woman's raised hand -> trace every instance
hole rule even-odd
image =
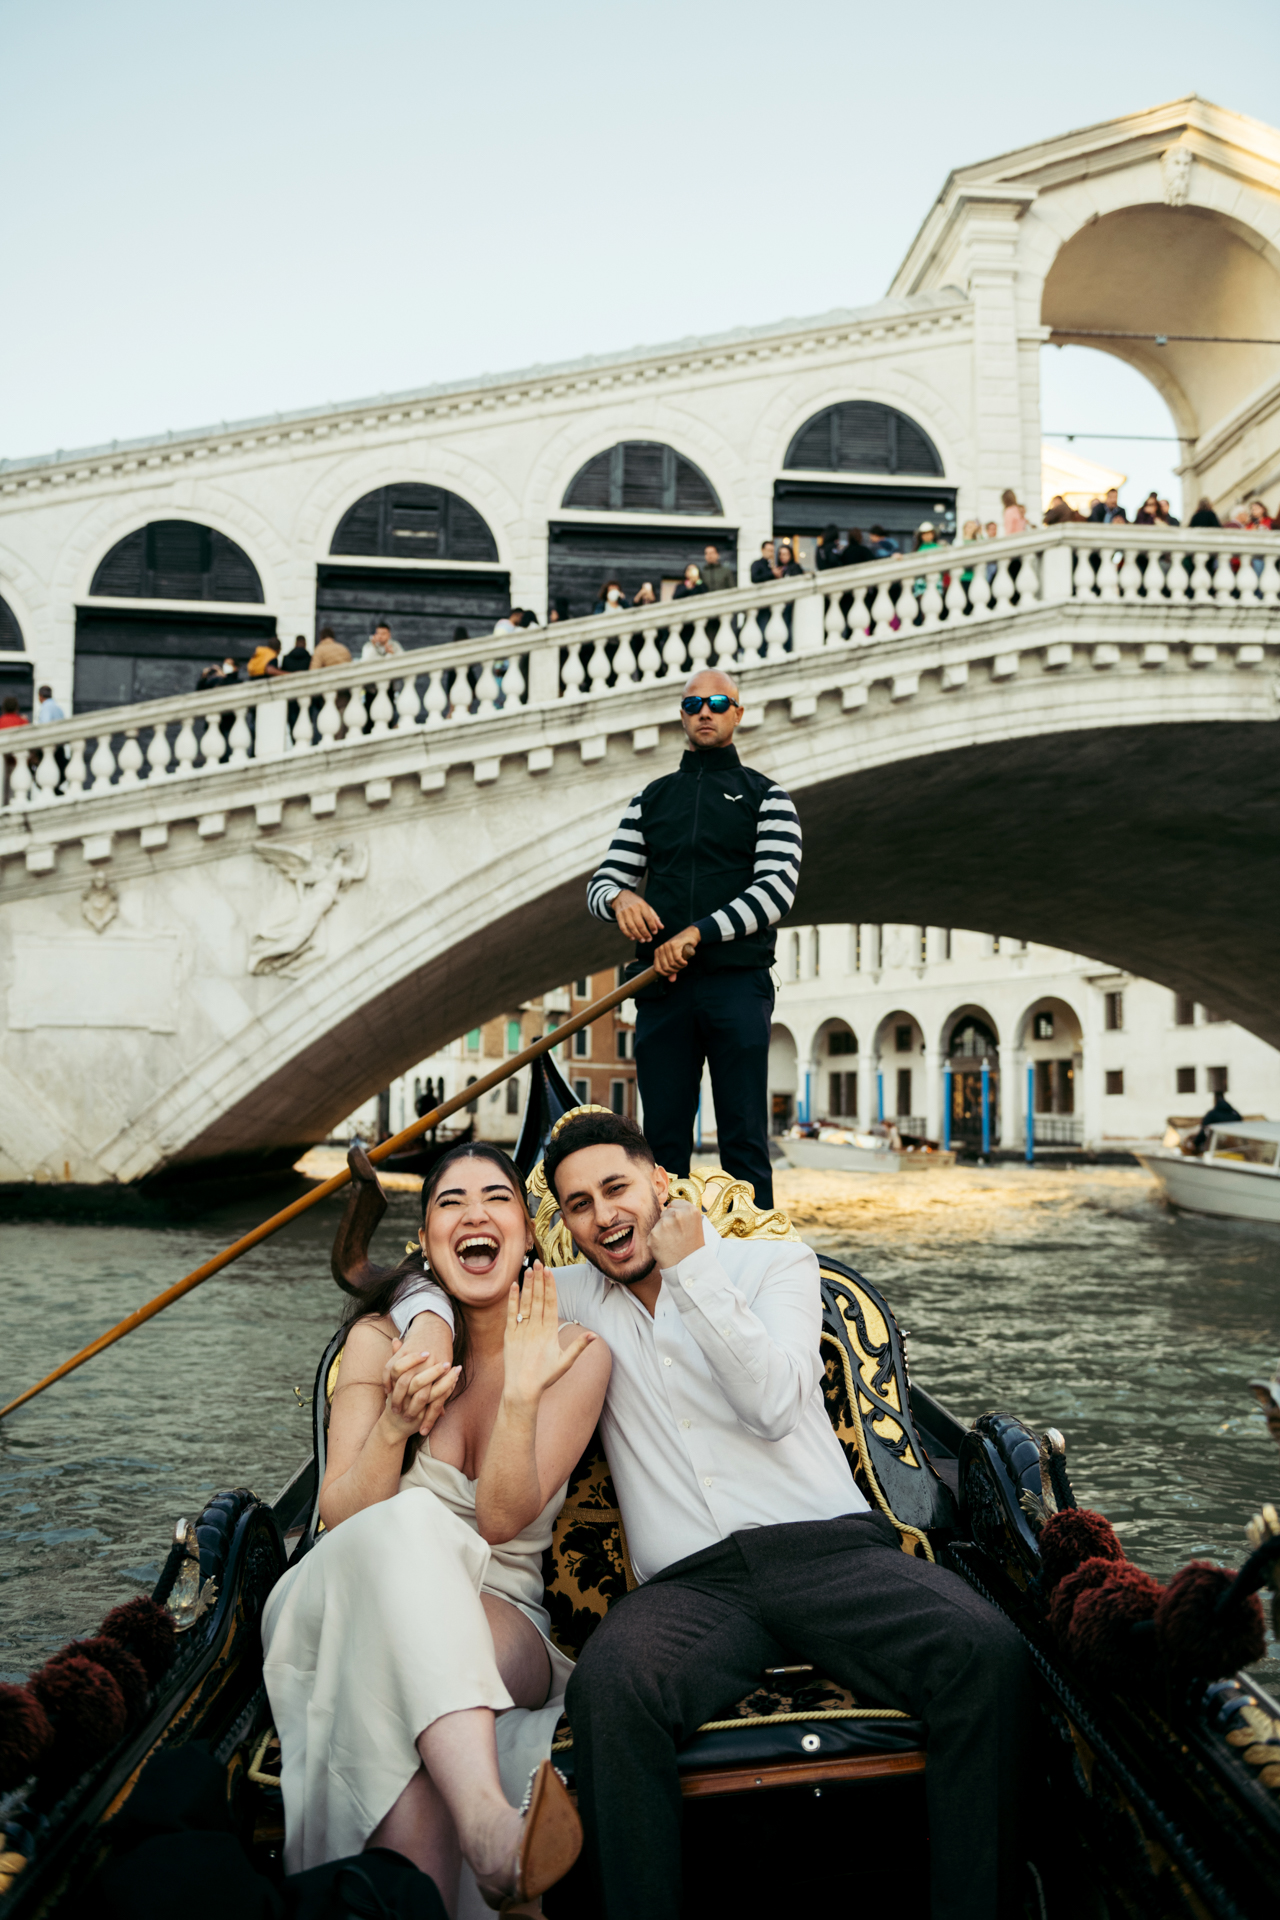
[[[536,1407],[543,1393],[565,1374],[596,1336],[584,1331],[566,1346],[561,1345],[555,1279],[540,1261],[533,1262],[521,1282],[513,1282],[510,1290],[504,1344],[504,1401]]]
[[[419,1351],[402,1352],[403,1342],[397,1338],[392,1344],[392,1356],[383,1372],[387,1395],[381,1421],[389,1435],[406,1440],[414,1434],[427,1435],[436,1423],[460,1376],[461,1368],[445,1362],[433,1362]]]

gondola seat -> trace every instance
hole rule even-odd
[[[762,1674],[758,1685],[717,1719],[704,1725],[679,1753],[682,1789],[687,1797],[731,1793],[758,1787],[919,1773],[925,1765],[922,1725],[884,1704],[861,1700],[808,1666],[798,1664]],[[893,1520],[905,1552],[933,1560],[933,1541],[955,1530],[953,1496],[929,1459],[912,1415],[906,1357],[894,1316],[876,1289],[840,1262],[822,1260],[824,1388],[827,1411],[868,1505]],[[545,1600],[554,1641],[575,1658],[612,1603],[635,1585],[616,1497],[596,1434],[573,1472],[544,1562]],[[755,1209],[749,1188],[715,1168],[672,1184],[678,1194],[699,1205],[723,1237],[799,1238],[784,1214]],[[528,1182],[539,1252],[548,1265],[571,1265],[577,1257],[537,1167]],[[316,1488],[323,1479],[328,1409],[340,1364],[341,1331],[327,1347],[318,1372],[315,1398]],[[562,1718],[552,1750],[557,1764],[572,1783],[572,1732]],[[309,1551],[321,1531],[317,1496],[297,1551]]]

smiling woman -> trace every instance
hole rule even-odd
[[[549,1640],[541,1567],[570,1472],[598,1418],[611,1368],[608,1348],[594,1336],[559,1324],[554,1278],[529,1257],[534,1239],[518,1171],[498,1148],[470,1142],[442,1158],[424,1187],[420,1248],[359,1304],[341,1354],[320,1503],[326,1534],[274,1589],[264,1615],[265,1678],[284,1754],[286,1861],[291,1872],[371,1845],[392,1847],[434,1877],[453,1911],[462,1861],[490,1900],[530,1897],[568,1871],[581,1837],[566,1801],[547,1818],[561,1838],[551,1845],[538,1808],[552,1808],[564,1791],[545,1777],[523,1824],[511,1803],[547,1754],[571,1665]],[[437,1310],[418,1314],[401,1340],[387,1311],[425,1272]],[[316,1746],[315,1725],[333,1726],[334,1740]]]

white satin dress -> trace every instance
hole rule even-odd
[[[458,1468],[432,1458],[428,1436],[392,1498],[366,1508],[323,1535],[299,1565],[285,1572],[267,1599],[263,1617],[264,1678],[282,1751],[287,1873],[359,1853],[420,1766],[416,1739],[434,1720],[452,1711],[482,1706],[495,1710],[499,1768],[505,1794],[518,1807],[533,1769],[548,1755],[573,1663],[551,1643],[543,1598],[542,1557],[567,1490],[562,1486],[534,1521],[511,1541],[490,1547],[477,1532],[474,1482]],[[490,1593],[520,1608],[544,1638],[551,1663],[550,1693],[540,1709],[515,1708],[499,1674],[480,1594]],[[459,1898],[460,1920],[489,1913],[464,1862]]]

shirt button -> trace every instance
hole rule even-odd
[[[668,1367],[672,1365],[672,1357],[664,1357],[664,1365]]]
[[[704,1485],[709,1488],[712,1486],[713,1482],[711,1477],[704,1477]]]
[[[691,1421],[687,1419],[683,1419],[680,1424],[682,1428],[688,1430],[691,1426]]]

